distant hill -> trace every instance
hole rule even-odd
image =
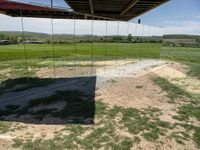
[[[132,42],[139,43],[143,42],[154,43],[160,43],[162,39],[162,37],[156,37],[158,36],[150,37],[143,37],[137,36],[139,37],[133,37],[132,35],[126,36],[102,36],[92,35],[94,36],[88,35],[76,35],[75,40],[76,38],[76,42],[87,42],[87,43],[92,41],[97,42],[105,42],[105,40],[109,42]],[[52,35],[50,34],[41,33],[31,32],[24,32],[25,38],[24,40],[27,41],[41,41],[44,43],[50,43],[52,39]],[[14,43],[21,43],[23,40],[23,34],[22,32],[14,31],[0,31],[0,39],[9,40],[13,42]],[[54,41],[54,43],[73,43],[74,41],[74,35],[72,34],[55,34],[53,35]]]
[[[178,35],[174,34],[170,34],[172,35],[164,35],[163,38],[166,39],[200,39],[200,36],[198,35],[182,35],[176,34]]]
[[[41,33],[29,32],[24,32],[25,40],[32,41],[43,41],[45,43],[50,43],[52,39],[52,35],[50,34]],[[0,31],[0,39],[5,39],[10,40],[16,43],[18,43],[22,41],[23,39],[23,34],[22,32],[14,31]],[[54,34],[53,36],[55,44],[56,43],[72,43],[74,40],[74,35],[70,34]],[[76,35],[76,41],[78,42],[83,41],[87,41],[91,39],[91,36],[89,35]],[[96,36],[92,38],[101,38],[97,36]]]
[[[200,47],[200,36],[196,35],[167,35],[163,36],[163,46],[169,46],[174,47],[172,46],[179,47]]]
[[[50,40],[52,39],[52,35],[50,34],[41,33],[29,32],[24,32],[25,38],[28,39],[40,40],[45,41]],[[0,31],[0,35],[3,34],[4,34],[5,37],[18,37],[22,38],[23,37],[23,33],[22,32],[14,31]],[[69,40],[73,39],[74,36],[69,34],[54,34],[54,38],[57,40],[67,40],[71,39]]]

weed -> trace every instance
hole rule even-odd
[[[140,85],[137,85],[136,88],[138,89],[142,89],[144,87]]]
[[[11,123],[0,121],[0,134],[6,133],[6,132],[10,131],[11,125]]]

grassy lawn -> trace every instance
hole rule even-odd
[[[85,58],[90,59],[92,53],[91,49],[91,45],[93,45],[93,49],[94,49],[93,53],[96,59],[101,58],[99,59],[104,59],[104,56],[112,56],[107,58],[112,60],[114,56],[133,58],[159,58],[160,56],[160,44],[144,43],[140,44],[136,43],[137,44],[121,43],[106,43],[108,44],[100,43],[84,43],[80,44],[76,44],[76,54],[78,59],[84,58],[79,56],[84,56]],[[52,52],[52,46],[47,44],[38,45],[36,44],[26,44],[27,53],[27,57],[28,59],[39,58],[52,58],[53,53]],[[23,45],[10,45],[6,46],[0,46],[0,60],[2,61],[11,60],[24,59],[24,52]],[[73,57],[75,54],[74,44],[61,44],[59,45],[54,45],[55,52],[55,56],[56,58],[60,58]]]
[[[36,149],[40,150],[49,149],[61,149],[98,149],[102,148],[109,149],[130,149],[135,144],[140,142],[141,138],[145,138],[147,141],[154,142],[159,139],[160,136],[164,136],[167,132],[167,129],[170,129],[172,126],[168,122],[162,121],[158,118],[161,114],[160,110],[155,108],[150,108],[138,110],[139,109],[130,108],[116,107],[110,108],[107,104],[97,101],[95,104],[95,117],[97,118],[98,122],[91,126],[76,125],[74,124],[65,125],[65,128],[61,131],[57,132],[54,138],[49,140],[44,140],[40,138],[36,139],[31,138],[23,139],[19,138],[14,140],[13,147],[19,147],[25,149]],[[50,104],[55,101],[62,100],[63,94],[58,93],[52,96],[45,99],[40,99],[31,101],[28,106],[28,110],[37,105],[41,104]],[[73,97],[68,103],[73,105],[77,98],[81,98],[83,95],[74,93],[64,92],[64,95],[69,94]],[[51,110],[50,111],[46,111],[41,115],[47,115],[49,114],[54,115],[58,113]],[[130,134],[130,136],[126,136],[121,133],[116,132],[116,129],[121,130]],[[69,113],[66,108],[62,114],[65,114],[64,117]],[[41,112],[38,111],[35,115],[40,116]],[[13,111],[21,112],[21,110],[14,109]],[[66,132],[71,133],[67,135],[62,134]],[[77,109],[83,107],[78,105],[77,105]]]
[[[175,61],[181,62],[182,63],[188,66],[189,66],[189,70],[188,75],[195,77],[198,77],[196,78],[200,79],[200,48],[196,48],[182,47],[162,47],[161,50],[161,58],[164,59]]]
[[[173,60],[178,61],[189,62],[196,63],[200,63],[200,48],[196,48],[182,47],[162,47],[161,52],[161,58]]]

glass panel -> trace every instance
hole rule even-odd
[[[28,67],[29,77],[49,78],[54,78],[54,69],[53,52],[53,48],[51,43],[52,39],[51,31],[52,33],[51,19],[39,18],[25,18],[23,19],[25,35],[23,43],[24,42],[27,53],[28,63]]]
[[[0,82],[6,81],[8,82],[12,80],[12,79],[16,79],[21,78],[27,76],[27,67],[25,58],[25,54],[23,42],[23,36],[21,20],[23,18],[17,17],[19,18],[8,17],[10,16],[1,15],[0,34],[1,41],[0,48],[0,70],[1,68],[0,75]],[[11,83],[10,86],[12,86],[11,89],[15,89],[14,84]]]

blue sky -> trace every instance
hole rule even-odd
[[[172,22],[176,23],[186,21],[200,21],[200,0],[170,0],[169,2],[164,4],[149,12],[141,16],[138,17],[141,18],[143,23],[146,24],[156,26],[164,26]],[[38,0],[17,0],[15,1],[25,2],[29,3],[29,2],[45,4],[50,4],[50,0],[42,0],[44,1]],[[54,5],[64,7],[68,7],[64,0],[55,0],[53,1]],[[138,20],[137,19],[137,18],[133,20],[134,21]]]
[[[166,31],[164,32],[168,33],[172,33],[185,34],[183,33],[190,34],[196,34],[200,35],[200,0],[170,0],[169,2],[139,17],[140,18],[142,19],[142,23],[150,25],[164,27]],[[137,18],[132,21],[136,22]]]
[[[200,0],[170,0],[169,2],[139,17],[142,19],[142,20],[144,24],[154,25],[154,26],[158,25],[160,26],[164,26],[167,24],[171,24],[173,23],[179,25],[178,23],[180,23],[186,21],[192,21],[197,22],[195,21],[200,21]]]
[[[170,0],[169,2],[143,15],[130,21],[131,22],[136,22],[139,17],[141,19],[143,24],[158,27],[162,27],[166,35],[167,34],[196,34],[200,35],[200,0]],[[44,1],[38,0],[17,0],[15,1],[25,2],[29,3],[29,2],[46,4],[50,4],[50,0],[42,0]],[[58,6],[67,7],[68,7],[64,0],[54,0],[54,5]]]

